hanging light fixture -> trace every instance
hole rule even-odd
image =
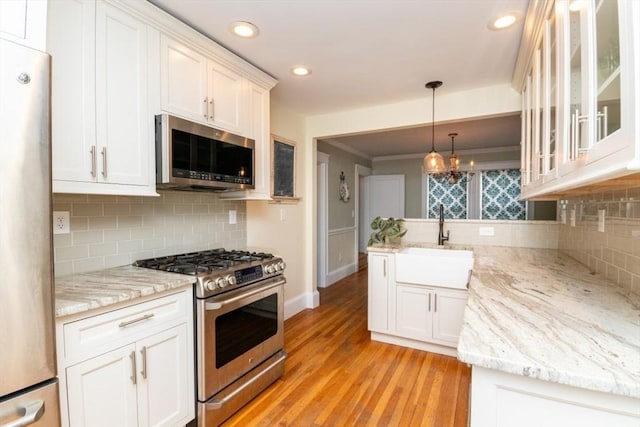
[[[432,89],[433,93],[432,106],[432,145],[431,150],[425,157],[423,163],[424,173],[438,175],[445,172],[445,167],[443,158],[435,149],[435,89],[442,86],[442,81],[431,81],[425,84],[426,88]]]
[[[459,134],[455,133],[449,133],[448,135],[451,139],[451,153],[449,159],[449,170],[445,175],[447,179],[450,184],[455,184],[463,177],[463,173],[459,169],[459,157],[455,154],[454,145],[454,138]]]

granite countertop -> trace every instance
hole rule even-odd
[[[195,282],[193,277],[185,275],[130,266],[123,266],[91,272],[70,275],[55,278],[55,316],[60,317],[75,314],[123,302],[173,289],[177,289],[191,285]]]
[[[554,250],[474,246],[475,264],[469,290],[469,296],[458,346],[458,358],[463,362],[482,367],[587,389],[640,398],[640,296],[636,294],[625,294],[622,288],[600,276],[591,274],[585,266]]]

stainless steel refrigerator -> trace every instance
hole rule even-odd
[[[36,426],[45,427],[60,426],[58,386],[56,377],[51,207],[50,102],[50,58],[47,54],[0,39],[0,427]]]

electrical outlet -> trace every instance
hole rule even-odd
[[[237,222],[237,211],[235,210],[229,210],[229,224],[236,224]]]
[[[286,210],[283,208],[281,208],[280,211],[280,221],[286,221]]]
[[[482,236],[493,236],[495,235],[495,231],[494,227],[480,227],[479,230],[479,235]]]
[[[53,234],[70,234],[70,217],[68,211],[53,211]]]
[[[576,213],[575,209],[571,209],[570,212],[570,225],[571,227],[575,227],[576,225]]]

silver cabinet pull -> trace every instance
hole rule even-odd
[[[103,157],[103,169],[102,174],[105,179],[107,176],[107,146],[103,147],[101,153]]]
[[[204,113],[203,115],[206,120],[208,117],[208,99],[206,96],[204,100],[203,99],[204,107]]]
[[[2,427],[22,427],[30,425],[38,421],[43,415],[45,411],[44,400],[38,399],[24,404],[19,405],[16,409],[17,413],[21,414],[20,418],[8,423],[0,425]]]
[[[97,159],[96,146],[92,145],[90,150],[91,160],[91,175],[94,179],[96,176],[96,169]]]
[[[119,323],[119,327],[122,328],[126,327],[138,322],[142,321],[147,320],[155,316],[155,314],[154,313],[150,313],[142,316],[138,318],[132,320]]]
[[[437,294],[434,294],[434,313],[437,312]]]
[[[432,311],[431,310],[431,293],[429,293],[428,298],[428,312]]]
[[[214,108],[213,99],[212,97],[209,101],[210,108],[209,113],[209,119],[212,120],[213,120],[214,116]]]
[[[131,372],[132,374],[130,378],[132,382],[133,386],[137,384],[136,375],[136,355],[134,350],[130,354],[131,368]]]
[[[143,379],[147,379],[147,347],[143,346],[142,350],[140,351],[142,358],[142,369],[140,373],[141,373]]]
[[[386,264],[387,260],[385,259],[383,259],[383,276],[386,277],[387,275],[386,268]]]

